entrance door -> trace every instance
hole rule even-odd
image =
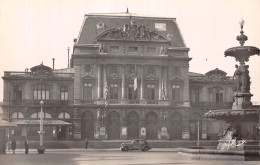
[[[66,126],[57,126],[57,140],[66,140]]]
[[[155,112],[149,112],[147,115],[147,120],[146,118],[147,124],[147,139],[158,139],[158,133],[157,120],[157,116]]]
[[[139,118],[137,113],[135,112],[130,112],[127,117],[127,127],[128,129],[127,134],[127,138],[130,139],[138,139],[139,137]]]
[[[86,112],[83,114],[82,121],[82,139],[86,139],[87,138],[91,140],[94,139],[94,127],[93,114],[90,112]]]
[[[120,139],[120,117],[119,113],[118,113],[114,111],[110,113],[109,112],[108,119],[108,138],[109,140],[116,139]]]
[[[169,132],[171,140],[178,140],[182,139],[182,116],[178,113],[174,113],[171,115],[170,122],[170,127]]]

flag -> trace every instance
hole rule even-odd
[[[105,108],[106,108],[108,104],[107,100],[108,90],[108,86],[107,81],[106,74],[104,74],[104,88],[105,86],[104,93],[105,104]]]
[[[137,99],[137,77],[135,77],[134,80],[134,99]]]
[[[135,77],[134,80],[134,91],[138,90],[137,89],[137,77]]]
[[[107,100],[108,90],[108,86],[107,82],[106,73],[104,76],[104,89],[105,87],[104,92],[104,99]]]
[[[164,79],[162,79],[162,99],[165,100],[166,98],[165,99],[166,95],[166,87]]]

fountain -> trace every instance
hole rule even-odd
[[[249,57],[257,54],[259,55],[260,51],[258,48],[251,46],[244,46],[245,41],[249,38],[244,34],[243,28],[244,23],[243,19],[240,23],[241,30],[240,35],[236,37],[240,44],[240,46],[230,48],[225,51],[225,57],[228,56],[234,57],[239,63],[239,65],[235,65],[236,69],[234,73],[234,87],[235,89],[233,97],[234,98],[234,102],[231,109],[217,110],[211,110],[205,114],[205,117],[214,119],[226,121],[229,125],[225,130],[219,133],[220,141],[219,139],[217,149],[202,149],[198,150],[186,149],[180,149],[178,154],[188,156],[197,159],[201,159],[206,156],[209,160],[211,158],[218,159],[253,160],[259,160],[259,137],[257,137],[258,132],[257,128],[260,118],[260,110],[254,107],[251,102],[251,97],[253,96],[250,92],[250,85],[249,66],[244,63],[249,61]]]
[[[233,95],[234,101],[232,109],[224,110],[216,110],[210,111],[205,114],[206,117],[209,118],[226,121],[229,125],[224,131],[219,134],[220,138],[219,143],[217,149],[222,150],[240,150],[245,151],[245,157],[248,151],[250,151],[250,155],[259,155],[259,142],[256,136],[257,132],[256,124],[259,123],[259,114],[260,110],[253,107],[251,101],[251,97],[253,96],[250,92],[250,85],[249,66],[244,63],[249,61],[249,57],[257,54],[259,55],[260,51],[257,47],[249,46],[244,46],[245,41],[249,38],[244,34],[243,28],[244,23],[243,19],[240,23],[241,30],[240,35],[236,37],[240,44],[240,46],[230,48],[225,51],[225,57],[228,56],[234,57],[238,62],[239,60],[239,65],[235,65],[236,69],[234,73],[234,86],[235,90]]]

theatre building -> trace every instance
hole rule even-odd
[[[175,18],[171,18],[140,16],[128,13],[120,13],[116,14],[89,14],[85,15],[78,37],[74,42],[73,52],[70,61],[70,67],[65,69],[56,69],[41,64],[23,72],[5,72],[3,77],[4,83],[4,97],[3,104],[4,118],[16,123],[18,127],[12,132],[12,136],[21,137],[26,137],[38,140],[40,101],[43,101],[45,139],[52,140],[62,140],[105,139],[109,140],[116,139],[130,139],[137,138],[175,140],[196,140],[199,134],[199,139],[218,139],[217,133],[224,128],[224,123],[206,118],[203,116],[208,110],[232,108],[233,83],[232,78],[227,76],[225,72],[217,68],[202,74],[189,72],[189,50],[186,46]]]

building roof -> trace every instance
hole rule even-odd
[[[5,120],[0,120],[0,128],[3,127],[15,127],[18,125],[16,123],[12,123]]]
[[[205,76],[206,75],[198,73],[192,72],[187,73],[190,75],[188,76],[197,77]]]
[[[76,44],[82,45],[87,44],[95,44],[97,39],[98,34],[103,33],[108,30],[113,29],[117,29],[132,22],[134,22],[138,27],[145,26],[145,28],[155,32],[158,32],[164,36],[167,36],[169,39],[170,47],[186,47],[175,18],[158,17],[148,16],[143,16],[131,13],[99,13],[95,14],[91,13],[92,14],[86,14],[77,40]]]

